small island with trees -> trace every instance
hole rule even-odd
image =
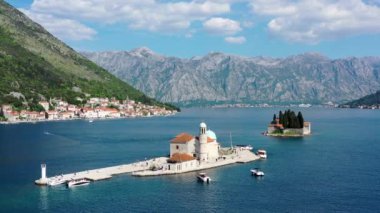
[[[278,117],[275,113],[272,121],[269,125],[267,130],[264,134],[268,136],[285,137],[302,137],[306,135],[310,135],[311,133],[311,123],[309,122],[305,122],[302,113],[300,112],[296,115],[297,114],[289,109],[284,112],[280,111]]]

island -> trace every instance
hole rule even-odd
[[[296,115],[297,114],[289,109],[284,112],[280,111],[278,116],[274,114],[272,122],[270,123],[266,132],[264,132],[264,135],[270,136],[281,137],[302,137],[306,135],[310,135],[311,133],[311,123],[304,120],[302,113],[300,112]]]
[[[83,171],[67,174],[56,175],[52,177],[47,177],[46,168],[46,164],[41,164],[41,178],[34,182],[38,185],[60,185],[72,180],[81,180],[85,179],[91,181],[97,181],[111,178],[119,174],[130,173],[134,176],[142,177],[147,176],[172,175],[209,169],[237,163],[246,163],[257,160],[267,158],[261,156],[259,150],[257,155],[249,149],[240,146],[230,147],[222,147],[218,141],[215,133],[211,129],[207,129],[206,123],[202,122],[199,126],[199,132],[198,136],[194,136],[188,133],[183,132],[174,137],[170,142],[170,154],[166,157],[159,157],[138,162],[102,168]],[[265,150],[260,150],[265,152]]]

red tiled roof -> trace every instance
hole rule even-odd
[[[113,112],[118,112],[118,110],[113,108],[103,107],[102,107],[98,109],[102,111]]]
[[[193,136],[187,133],[181,133],[179,134],[169,142],[173,143],[186,143],[190,141],[194,138]]]
[[[188,154],[182,153],[175,153],[175,155],[174,153],[170,159],[168,159],[169,164],[170,163],[172,163],[183,162],[192,160],[196,159],[194,157]]]

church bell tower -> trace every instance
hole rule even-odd
[[[207,136],[206,132],[207,130],[207,126],[203,121],[201,124],[200,122],[200,126],[199,143],[199,160],[202,161],[206,161],[207,159]]]

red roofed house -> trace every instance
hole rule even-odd
[[[272,133],[276,131],[277,130],[282,130],[284,129],[283,125],[279,123],[279,118],[277,118],[275,123],[271,123],[268,127],[267,133],[268,131],[268,133]]]
[[[174,154],[179,153],[188,154],[186,155],[194,156],[195,152],[195,137],[187,133],[182,133],[178,135],[170,141],[170,156],[171,158]]]

